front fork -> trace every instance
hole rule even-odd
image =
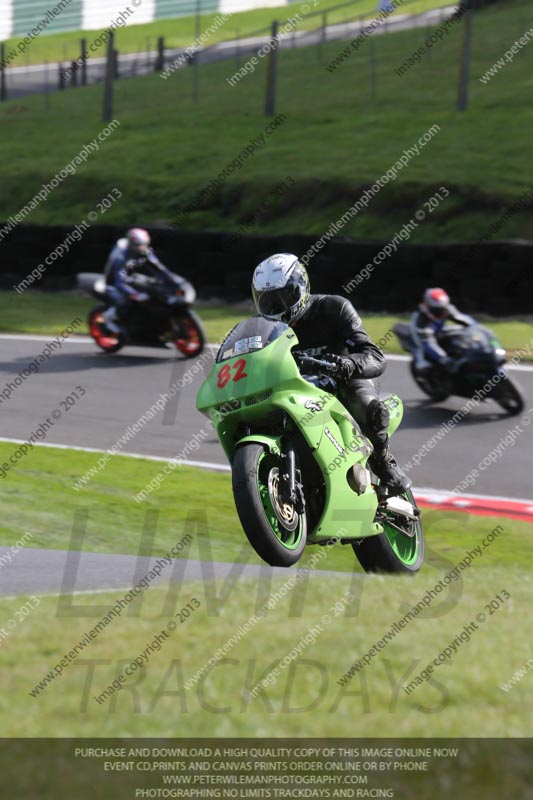
[[[301,478],[301,471],[296,468],[296,454],[294,444],[289,438],[282,449],[282,457],[284,470],[280,477],[280,493],[282,500],[291,504],[299,515],[305,512],[305,500]]]

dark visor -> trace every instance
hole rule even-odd
[[[266,315],[278,315],[288,310],[300,300],[300,286],[295,282],[291,281],[284,287],[280,289],[266,290],[261,292],[258,298],[258,307],[259,313]]]

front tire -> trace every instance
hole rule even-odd
[[[270,454],[263,445],[256,443],[248,443],[238,447],[232,466],[232,478],[234,499],[241,524],[250,543],[259,556],[271,566],[288,567],[296,563],[300,558],[305,548],[307,536],[306,515],[297,513],[295,508],[288,503],[283,503],[279,497],[279,475],[283,468],[281,457]]]
[[[493,388],[492,399],[496,402],[506,411],[509,416],[517,415],[522,413],[525,407],[525,402],[522,389],[513,379],[507,375]]]
[[[352,546],[356,556],[364,570],[371,573],[398,574],[413,574],[419,571],[424,559],[424,535],[420,517],[414,520],[410,520],[400,515],[394,515],[398,518],[393,521],[398,525],[407,529],[413,536],[409,536],[400,533],[383,521],[384,533],[368,537],[359,542],[354,542]],[[411,489],[400,495],[416,507],[415,501]]]

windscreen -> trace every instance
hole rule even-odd
[[[288,327],[285,323],[269,321],[259,316],[254,316],[238,324],[225,339],[218,352],[216,362],[219,363],[234,357],[262,349],[281,336]]]

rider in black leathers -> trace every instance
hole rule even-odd
[[[360,318],[349,300],[337,295],[311,295],[307,272],[296,256],[289,254],[277,254],[261,262],[255,270],[252,285],[254,300],[258,312],[267,319],[280,320],[292,326],[298,338],[300,352],[333,361],[337,364],[341,399],[374,447],[369,464],[389,496],[403,493],[413,484],[399,468],[390,452],[388,431],[389,413],[379,395],[373,380],[384,372],[386,364],[383,353],[371,340],[363,326]]]

